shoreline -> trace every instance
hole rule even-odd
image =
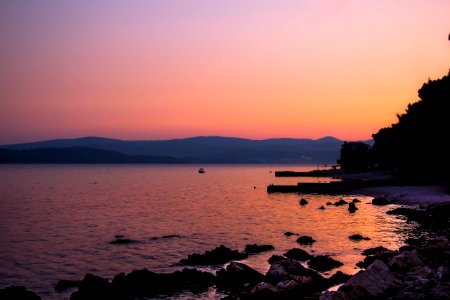
[[[435,185],[431,186],[418,186],[410,185],[408,186],[382,186],[368,187],[352,191],[351,194],[358,194],[366,196],[379,197],[383,197],[394,204],[405,205],[425,205],[445,203],[450,203],[450,196],[442,186]]]
[[[136,270],[126,275],[116,274],[120,280],[124,276],[142,274],[162,281],[163,285],[174,285],[188,292],[195,291],[201,286],[208,288],[220,285],[229,295],[228,299],[236,299],[240,297],[257,300],[259,296],[267,296],[271,299],[282,299],[300,295],[309,298],[328,300],[351,295],[348,289],[354,287],[368,291],[375,282],[370,281],[380,274],[387,277],[398,276],[403,277],[408,276],[419,282],[425,280],[440,280],[436,275],[440,266],[430,265],[428,254],[433,248],[434,240],[414,238],[411,242],[417,242],[421,244],[412,244],[407,241],[407,245],[397,250],[382,251],[374,255],[378,260],[353,276],[345,283],[346,278],[336,284],[343,284],[343,288],[338,288],[332,292],[327,292],[322,289],[333,281],[328,278],[321,278],[310,272],[310,268],[303,269],[296,261],[285,257],[278,262],[271,263],[272,273],[258,274],[252,269],[242,263],[234,262],[229,269],[227,265],[223,265],[222,277],[213,277],[199,269],[184,270],[168,274],[158,274],[148,271]],[[374,186],[353,191],[347,194],[386,198],[391,204],[400,205],[420,206],[423,213],[423,206],[431,207],[435,204],[450,204],[450,197],[442,187],[438,186]],[[77,288],[81,285],[94,283],[95,289],[76,299],[89,299],[91,293],[105,295],[117,288],[129,290],[128,282],[125,286],[118,286],[101,277],[89,277],[76,281],[67,282]],[[305,286],[287,269],[294,268],[312,280],[314,284]],[[408,271],[396,269],[405,255],[405,264],[410,257],[423,261],[413,266],[407,265]],[[430,271],[426,278],[419,272],[409,271],[419,267]],[[450,244],[446,242],[438,247],[439,253],[443,252]],[[193,286],[184,284],[195,278],[199,279]],[[450,293],[445,290],[436,290],[442,295],[447,297]],[[242,282],[234,282],[234,278],[241,276],[245,277]],[[312,290],[305,295],[300,292],[304,287]],[[427,231],[423,223],[417,220],[420,225],[420,231]],[[379,288],[381,294],[390,293],[389,289]],[[282,272],[282,277],[272,275],[275,271]],[[254,288],[248,289],[248,280],[254,284]],[[417,287],[424,288],[429,287],[414,283]],[[357,282],[362,278],[367,279],[367,282]],[[133,279],[129,284],[133,287],[135,283]],[[207,286],[203,286],[204,282],[209,282]],[[398,285],[401,289],[406,288],[402,285]],[[410,291],[402,290],[402,294]],[[102,284],[106,285],[106,289],[103,289]],[[375,296],[377,294],[370,294],[367,296]],[[253,275],[257,279],[250,279]],[[389,288],[388,283],[383,283]],[[435,291],[438,287],[432,287]],[[411,211],[416,209],[410,207]],[[448,242],[449,234],[446,238]],[[437,262],[441,264],[441,259]],[[270,279],[270,283],[265,282]]]

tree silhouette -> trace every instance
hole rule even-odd
[[[450,124],[450,71],[449,74],[438,80],[430,80],[419,89],[418,94],[421,100],[408,105],[405,114],[397,114],[398,122],[389,127],[380,129],[373,137],[375,143],[373,149],[374,160],[380,168],[398,170],[401,174],[414,176],[415,178],[439,180],[449,180],[450,155],[449,136]]]

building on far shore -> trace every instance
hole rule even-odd
[[[367,144],[360,142],[344,142],[341,148],[340,154],[340,158],[337,162],[340,166],[342,170],[349,172],[362,172],[366,171],[370,169],[371,161],[370,157],[371,153],[371,146]]]

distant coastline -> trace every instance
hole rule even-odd
[[[84,147],[69,147],[67,148],[44,148],[20,150],[8,149],[0,149],[0,164],[182,164],[186,162],[176,158],[165,156],[126,155],[118,152]]]
[[[257,140],[227,137],[209,136],[211,137],[196,137],[181,139],[150,141],[131,141],[94,137],[88,137],[73,139],[62,139],[0,146],[0,163],[186,163],[219,164],[335,164],[339,156],[341,145],[345,142],[330,136],[317,139],[292,139],[288,138]]]

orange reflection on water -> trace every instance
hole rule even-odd
[[[210,250],[222,244],[234,249],[243,250],[246,244],[273,244],[276,250],[247,258],[244,262],[262,272],[270,268],[267,259],[274,254],[281,254],[289,249],[301,246],[296,243],[296,236],[286,237],[283,232],[289,231],[313,237],[318,242],[304,248],[315,255],[327,254],[346,264],[340,269],[347,273],[356,273],[355,264],[364,258],[359,254],[366,248],[382,245],[391,249],[397,249],[414,226],[398,218],[384,213],[389,208],[371,206],[369,197],[358,197],[362,202],[357,204],[358,211],[351,215],[345,206],[325,206],[326,202],[336,202],[340,196],[282,194],[267,194],[267,184],[295,184],[299,178],[275,178],[273,171],[287,168],[283,166],[229,166],[206,165],[204,174],[197,173],[199,166],[191,165],[168,166],[156,165],[45,165],[25,166],[4,166],[0,168],[2,200],[0,206],[0,280],[5,285],[25,285],[47,299],[56,297],[50,283],[62,279],[80,279],[88,272],[110,278],[120,272],[129,272],[134,269],[146,268],[158,272],[169,272],[179,268],[178,261],[192,253]],[[140,242],[135,244],[116,246],[109,243],[117,233]],[[353,242],[347,236],[358,233],[370,237],[369,241]],[[310,202],[305,206],[299,206],[301,196]],[[310,169],[310,167],[296,167],[295,171]],[[353,197],[343,197],[349,202]],[[317,209],[324,204],[325,210]],[[169,235],[176,235],[169,238],[161,238]]]

